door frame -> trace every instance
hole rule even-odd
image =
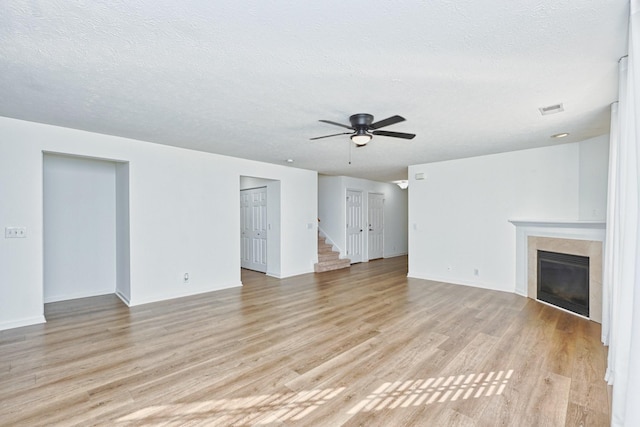
[[[237,210],[238,220],[240,220],[240,190],[262,187],[267,186],[267,268],[266,275],[278,278],[282,278],[281,271],[281,182],[279,179],[272,179],[265,177],[246,175],[239,175],[239,184]],[[241,245],[240,236],[238,236],[239,250],[241,250]]]
[[[266,185],[261,187],[240,189],[241,197],[241,268],[248,269],[264,273],[266,273],[269,255],[268,248],[268,191]],[[247,197],[248,216],[242,211],[245,194]],[[260,259],[256,261],[256,250]],[[257,205],[255,195],[259,197]],[[255,207],[259,207],[259,211],[257,213]]]
[[[110,290],[107,294],[113,293],[129,307],[131,296],[130,266],[131,260],[130,251],[130,217],[129,196],[130,192],[129,173],[129,161],[53,151],[43,150],[41,167],[42,177],[42,232],[41,237],[43,242],[42,253],[42,296],[43,306],[47,303],[98,295],[94,292],[81,290],[73,294],[60,295],[55,297],[47,296],[48,279],[47,274],[47,265],[50,248],[44,243],[48,236],[48,222],[51,218],[47,206],[48,191],[46,177],[47,159],[62,158],[71,163],[87,161],[99,162],[113,166],[113,180],[115,196],[113,203],[115,222],[113,226],[113,236],[115,243],[114,247],[115,251],[113,262],[115,273],[112,293]]]

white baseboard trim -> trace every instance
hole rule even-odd
[[[4,330],[33,325],[46,323],[46,319],[45,319],[44,315],[39,315],[37,316],[29,317],[25,318],[12,320],[10,321],[0,322],[0,330]]]
[[[515,293],[515,283],[513,289],[509,290],[502,289],[497,287],[490,284],[485,283],[477,281],[468,281],[460,279],[447,277],[438,277],[419,275],[409,272],[407,275],[408,278],[412,278],[426,280],[435,282],[446,283],[456,285],[466,286],[483,289],[499,291],[502,292]]]
[[[105,295],[112,294],[116,291],[113,289],[105,289],[96,291],[88,292],[81,292],[66,294],[50,296],[44,298],[44,304],[49,303],[77,299]]]
[[[392,258],[402,256],[407,256],[408,254],[407,252],[404,252],[400,253],[390,254],[386,254],[382,257],[385,258]]]
[[[265,274],[270,277],[275,277],[273,278],[281,279],[283,278],[281,274],[277,273],[279,274],[268,272]]]
[[[125,297],[120,291],[116,290],[115,294],[123,303],[129,307],[131,306],[128,298]]]
[[[128,307],[132,307],[142,305],[150,303],[164,301],[173,299],[186,297],[218,291],[221,290],[239,287],[241,287],[243,283],[239,282],[237,284],[221,287],[213,289],[197,289],[191,292],[178,293],[166,294],[161,294],[138,300],[133,299],[129,301]]]

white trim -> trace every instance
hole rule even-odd
[[[206,289],[196,290],[191,292],[175,293],[164,293],[156,295],[151,296],[147,298],[137,300],[133,300],[128,303],[129,307],[132,307],[145,304],[169,300],[177,298],[180,298],[204,294],[221,290],[235,288],[242,286],[241,282],[238,282],[238,284],[214,289]]]
[[[407,252],[403,252],[401,253],[396,253],[386,254],[382,257],[385,259],[389,258],[393,258],[403,256],[407,256],[408,254]]]
[[[602,221],[565,220],[532,220],[524,219],[522,220],[516,219],[507,220],[518,227],[530,227],[551,228],[584,229],[606,229],[606,222]]]
[[[113,294],[115,291],[112,289],[103,289],[103,290],[88,292],[79,292],[67,294],[49,296],[43,299],[45,304],[76,299],[86,298],[105,295]]]
[[[417,275],[410,272],[407,275],[408,278],[412,278],[434,282],[449,284],[457,286],[466,286],[474,288],[489,290],[498,292],[502,292],[511,293],[511,292],[503,290],[497,289],[494,287],[485,283],[476,281],[469,281],[461,280],[457,279],[453,280],[449,277],[442,277],[423,275]]]
[[[115,294],[123,303],[129,307],[131,306],[130,303],[129,299],[124,296],[120,291],[116,290],[115,293]]]
[[[38,316],[36,316],[9,321],[0,323],[0,330],[6,330],[20,327],[29,326],[37,324],[43,324],[47,322],[43,314]]]

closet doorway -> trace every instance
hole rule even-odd
[[[240,248],[241,268],[262,272],[275,277],[280,277],[280,185],[281,181],[258,177],[240,176]]]
[[[267,186],[251,189],[241,190],[240,204],[241,212],[241,267],[244,268],[266,273],[267,269]]]
[[[52,153],[43,153],[43,299],[45,303],[115,293],[128,304],[130,298],[129,221],[129,163]]]

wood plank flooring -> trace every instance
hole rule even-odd
[[[609,426],[609,403],[604,376],[606,352],[599,341],[600,325],[514,294],[407,278],[407,258],[399,257],[354,265],[349,269],[279,280],[254,272],[242,271],[243,287],[129,308],[112,295],[48,304],[45,309],[48,323],[0,332],[0,426],[72,426],[187,425],[228,426],[259,425],[348,426]]]

